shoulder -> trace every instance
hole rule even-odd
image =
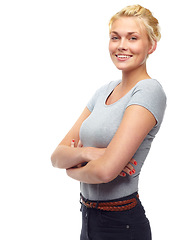
[[[137,83],[135,87],[135,90],[142,90],[148,92],[156,94],[154,93],[156,93],[161,95],[166,98],[166,95],[162,86],[159,81],[158,81],[155,79],[146,79],[144,80],[143,80]]]
[[[133,90],[132,95],[137,95],[141,98],[142,96],[144,100],[157,102],[161,104],[166,104],[167,98],[164,90],[161,84],[155,79],[145,79],[147,80],[143,80],[137,83]]]
[[[157,80],[153,79],[147,79],[141,81],[137,83],[133,90],[130,102],[129,102],[128,106],[134,104],[140,105],[144,107],[150,111],[155,117],[157,121],[158,122],[162,122],[163,116],[165,111],[167,99],[163,88],[159,82]]]

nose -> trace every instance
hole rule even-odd
[[[125,39],[121,39],[118,46],[118,51],[125,51],[129,48],[128,47],[127,45],[128,45],[126,40]]]

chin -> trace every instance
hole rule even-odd
[[[135,69],[135,67],[124,67],[115,65],[117,69],[121,71],[128,72]]]

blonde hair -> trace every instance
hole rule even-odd
[[[128,6],[124,8],[119,12],[114,15],[111,19],[109,23],[109,31],[111,31],[111,29],[113,22],[121,17],[137,17],[142,20],[147,31],[148,36],[151,42],[154,41],[159,41],[161,37],[160,29],[158,20],[152,15],[151,11],[139,5],[131,5],[133,6]]]

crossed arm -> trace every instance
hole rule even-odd
[[[123,177],[127,176],[126,175],[126,174],[133,175],[135,172],[135,170],[133,166],[136,166],[137,164],[136,160],[132,158],[125,168],[122,171],[119,175]],[[93,151],[92,149],[90,150],[91,154],[89,153],[89,158],[93,156],[94,160],[98,159],[98,158],[103,156],[106,150],[106,148],[93,148]],[[88,163],[86,162],[82,163],[81,163],[76,166],[73,167],[75,168],[79,168],[84,166]],[[79,139],[79,141],[77,145],[78,148],[83,147],[83,145],[81,141]],[[71,147],[75,148],[75,140],[73,139],[71,143]],[[89,148],[88,147],[88,152],[89,152]]]
[[[114,137],[106,149],[99,149],[91,147],[77,147],[79,140],[79,130],[82,123],[90,114],[90,112],[86,107],[85,109],[75,124],[53,153],[51,158],[53,166],[66,169],[68,176],[82,182],[93,184],[106,183],[111,181],[121,174],[129,173],[133,166],[128,162],[135,163],[133,158],[133,156],[146,136],[156,123],[154,116],[145,108],[138,105],[132,105],[126,109],[121,123]],[[87,162],[85,166],[77,168],[72,168],[82,163]],[[71,147],[72,139],[75,139],[75,147]]]

